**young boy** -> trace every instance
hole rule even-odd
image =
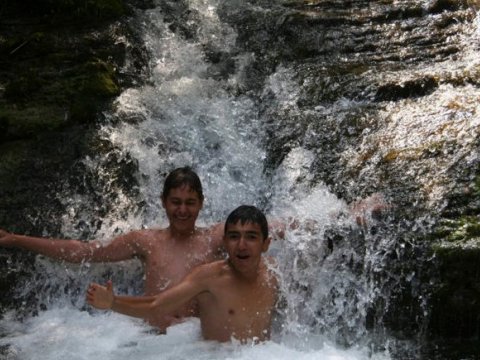
[[[175,286],[154,296],[140,297],[115,296],[110,282],[106,287],[92,283],[87,291],[87,302],[98,309],[109,309],[127,315],[144,318],[153,313],[160,315],[171,313],[190,301],[197,300],[203,339],[225,342],[233,338],[243,342],[250,340],[261,341],[269,339],[272,313],[277,300],[277,280],[268,267],[267,261],[261,254],[267,251],[270,243],[267,221],[263,213],[253,206],[243,206],[237,208],[227,218],[224,231],[223,243],[228,255],[227,259],[198,266]]]
[[[169,227],[165,229],[156,229],[136,230],[117,237],[107,244],[102,245],[94,241],[89,242],[74,240],[51,239],[12,234],[0,229],[0,246],[21,248],[39,253],[52,258],[77,263],[84,261],[99,262],[115,262],[134,258],[138,258],[144,263],[145,275],[145,295],[153,295],[176,284],[196,266],[218,259],[223,258],[222,247],[222,226],[218,225],[203,229],[195,227],[195,222],[202,207],[204,198],[201,183],[196,173],[187,167],[176,169],[169,174],[165,180],[161,201],[169,221]],[[158,327],[161,332],[165,331],[166,327],[186,316],[194,315],[193,303],[171,312],[165,312],[160,316],[150,315],[146,318],[150,324]]]

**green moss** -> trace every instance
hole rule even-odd
[[[80,80],[82,81],[81,88],[81,92],[85,95],[108,97],[114,96],[119,94],[120,90],[115,80],[115,73],[112,65],[100,60],[87,62],[84,66],[83,76]]]
[[[88,19],[89,17],[93,17],[97,19],[108,19],[117,18],[126,13],[126,7],[123,0],[25,0],[17,2],[11,2],[5,5],[5,11],[21,12],[25,14],[45,15],[49,15],[52,22],[61,22],[66,18]]]
[[[5,88],[5,98],[12,101],[20,101],[25,99],[29,97],[34,93],[42,86],[42,82],[39,77],[32,73],[30,74],[25,74],[18,77],[9,82]]]
[[[436,141],[417,147],[398,149],[390,149],[382,158],[385,163],[392,162],[398,159],[413,160],[417,160],[423,157],[427,157],[438,154],[445,146],[445,141]]]
[[[97,0],[95,1],[88,1],[88,2],[92,8],[92,10],[103,17],[117,17],[122,15],[125,11],[125,7],[122,0]]]
[[[24,142],[19,141],[15,142],[10,142],[0,145],[0,168],[2,173],[9,172],[16,170],[25,158],[25,154],[27,149]]]
[[[110,99],[120,94],[121,90],[117,80],[116,66],[120,66],[124,60],[124,47],[117,45],[107,21],[100,21],[114,18],[123,15],[125,11],[124,0],[26,0],[19,2],[10,2],[1,8],[4,16],[15,18],[20,26],[0,36],[0,59],[3,65],[0,71],[0,84],[2,95],[0,99],[0,142],[39,137],[43,133],[48,133],[67,126],[94,122],[101,111],[106,108]]]
[[[480,239],[480,219],[476,216],[463,216],[455,220],[449,219],[444,219],[441,223],[437,228],[433,235],[438,239],[442,239],[450,243],[457,243],[458,246],[464,245],[468,241]]]
[[[419,159],[421,155],[424,150],[424,147],[417,147],[415,148],[393,149],[389,150],[383,157],[382,159],[385,163],[392,162],[398,159],[415,160]]]
[[[396,160],[402,151],[403,150],[390,149],[383,157],[383,161],[386,162],[391,162]]]
[[[86,98],[81,96],[74,99],[69,109],[69,113],[71,120],[77,123],[90,123],[94,121],[96,117],[98,110],[98,100],[94,98],[90,97]]]
[[[3,190],[11,188],[15,186],[16,180],[16,176],[19,172],[19,170],[22,166],[28,153],[28,147],[25,142],[19,141],[10,142],[0,145],[0,184]]]
[[[87,62],[78,69],[78,73],[71,77],[69,81],[64,84],[65,88],[71,93],[69,108],[71,121],[82,123],[92,122],[96,117],[96,115],[102,102],[120,94],[121,90],[116,81],[116,77],[114,67],[110,64],[97,59],[97,60]]]
[[[23,73],[19,72],[19,76],[8,83],[5,90],[5,102],[0,108],[0,128],[4,139],[10,138],[15,139],[33,136],[38,132],[55,130],[69,123],[92,123],[103,104],[111,98],[120,94],[121,90],[116,81],[115,69],[113,65],[99,59],[87,59],[63,73],[57,73],[44,70],[40,72],[27,71]],[[68,57],[68,54],[56,53],[59,58]]]
[[[58,106],[39,105],[20,108],[12,106],[3,106],[0,110],[1,127],[2,127],[7,135],[12,138],[25,138],[30,137],[40,131],[51,130],[57,129],[61,127],[65,124],[65,110]]]
[[[91,95],[103,97],[109,97],[113,96],[118,95],[120,91],[117,85],[113,76],[107,73],[96,73],[91,76],[85,83],[83,89],[84,92]]]
[[[475,177],[473,184],[473,190],[474,196],[479,197],[480,197],[480,174],[477,174]]]

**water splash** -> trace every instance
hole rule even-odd
[[[273,244],[271,253],[277,257],[281,275],[282,302],[272,341],[253,347],[200,341],[198,321],[194,320],[172,327],[166,336],[153,335],[146,325],[126,317],[85,310],[82,292],[88,282],[112,277],[122,293],[140,293],[141,269],[136,261],[113,265],[66,265],[37,257],[33,282],[18,288],[18,298],[30,298],[39,290],[39,308],[5,314],[0,323],[2,353],[11,359],[104,358],[170,358],[291,359],[389,359],[389,334],[380,334],[378,347],[372,346],[370,330],[386,331],[381,322],[388,311],[392,290],[408,283],[421,304],[423,292],[417,291],[420,271],[399,266],[416,245],[399,238],[400,227],[381,232],[373,226],[358,228],[345,201],[336,197],[329,189],[344,181],[353,182],[344,186],[347,195],[359,186],[343,173],[359,171],[363,182],[369,184],[382,183],[374,165],[382,160],[408,159],[416,151],[447,151],[445,144],[460,139],[459,144],[473,143],[478,129],[478,96],[473,85],[467,84],[459,90],[450,84],[456,72],[474,71],[478,63],[475,53],[479,43],[466,43],[465,62],[453,71],[448,64],[385,72],[379,77],[380,67],[359,70],[361,77],[345,78],[327,69],[315,72],[325,64],[279,65],[273,73],[265,75],[265,84],[259,93],[248,89],[250,66],[257,60],[253,54],[237,48],[237,32],[221,20],[217,10],[222,5],[232,9],[236,2],[190,0],[167,5],[188,8],[180,25],[162,10],[163,2],[139,15],[139,30],[150,55],[149,78],[146,84],[126,91],[118,98],[98,136],[112,147],[111,158],[93,157],[84,160],[85,169],[98,175],[102,185],[95,197],[114,192],[116,200],[106,209],[100,222],[84,222],[104,239],[131,228],[166,225],[159,199],[164,176],[175,167],[190,165],[198,172],[205,188],[206,200],[201,222],[208,224],[220,221],[235,207],[243,203],[255,204],[268,210],[269,218],[297,222],[284,239]],[[376,91],[383,86],[417,78],[436,79],[440,76],[442,80],[421,98],[392,101],[378,98]],[[119,192],[103,164],[110,161],[134,163],[137,191],[135,195]],[[75,220],[92,216],[80,209],[94,195],[79,195],[62,200],[69,208],[63,220],[63,233],[78,238],[84,232]],[[337,155],[338,176],[324,180],[317,175],[333,155]],[[374,24],[373,35],[386,34],[383,40],[395,37],[400,25]],[[447,170],[434,179],[422,177],[420,183],[432,190],[432,181],[440,189]],[[241,3],[242,8],[266,16],[271,14],[260,5]],[[339,31],[331,34],[332,43],[316,41],[314,50],[325,49],[341,38]],[[287,12],[275,24],[276,30],[299,14]],[[428,119],[430,124],[424,132],[410,137],[413,130]],[[429,194],[432,206],[442,208],[434,188]],[[354,58],[367,57],[378,62],[378,54],[359,52]],[[349,135],[364,134],[360,143],[348,142]],[[457,155],[476,161],[476,154],[455,151]],[[453,156],[441,166],[447,169],[459,160]],[[398,54],[406,58],[415,52],[410,48]],[[330,152],[321,152],[319,142],[325,141]],[[393,45],[393,49],[409,39],[406,35]],[[342,57],[340,63],[348,65],[349,58]],[[430,220],[419,218],[418,227]],[[478,30],[472,28],[471,37],[478,36]],[[428,8],[430,2],[422,2],[421,7]],[[452,76],[443,75],[447,68]],[[460,35],[451,41],[462,41]]]
[[[199,322],[195,319],[171,327],[166,336],[158,336],[139,322],[117,314],[91,314],[66,307],[45,311],[38,317],[30,319],[22,325],[10,318],[8,313],[1,326],[9,326],[9,333],[23,333],[23,336],[13,335],[0,340],[0,347],[7,343],[11,345],[6,354],[7,359],[30,359],[47,360],[66,359],[79,360],[95,358],[110,359],[199,359],[276,359],[281,360],[295,358],[303,359],[352,360],[361,360],[371,358],[361,349],[339,350],[326,341],[318,345],[316,350],[289,348],[274,342],[269,342],[254,346],[235,344],[223,344],[201,340]],[[377,356],[372,359],[384,359]]]

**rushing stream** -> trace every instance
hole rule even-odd
[[[447,83],[436,86],[431,84],[440,73],[455,77],[455,72],[477,62],[478,38],[476,22],[461,34],[451,33],[462,52],[454,68],[437,58],[449,53],[444,45],[434,46],[438,54],[428,54],[435,67],[423,63],[412,70],[405,65],[383,69],[389,61],[413,61],[422,51],[387,42],[381,60],[373,46],[363,49],[358,39],[368,33],[370,44],[376,43],[380,32],[395,40],[400,27],[416,27],[406,21],[388,26],[378,21],[368,32],[350,13],[348,30],[330,27],[338,17],[322,18],[319,1],[303,2],[304,7],[296,13],[294,1],[285,6],[259,1],[184,0],[180,1],[159,1],[154,9],[139,11],[134,21],[150,57],[146,82],[122,92],[100,128],[98,138],[113,145],[115,157],[135,164],[134,191],[125,194],[113,186],[107,165],[111,160],[102,155],[84,159],[85,170],[95,174],[100,185],[95,194],[80,194],[68,189],[58,197],[67,209],[61,222],[64,236],[78,239],[85,233],[105,241],[124,230],[167,225],[159,199],[164,176],[175,167],[191,165],[202,178],[206,199],[198,224],[205,225],[221,222],[231,210],[241,204],[255,204],[266,211],[269,219],[298,219],[299,228],[287,231],[286,239],[275,241],[269,251],[280,263],[281,299],[271,341],[260,345],[221,344],[202,341],[196,319],[171,327],[166,336],[157,336],[141,321],[116,314],[91,310],[83,300],[87,283],[112,278],[120,293],[142,293],[142,268],[136,260],[117,264],[63,264],[37,255],[33,273],[27,283],[18,285],[19,310],[7,312],[0,321],[0,346],[4,359],[316,359],[419,359],[417,349],[428,314],[423,270],[430,260],[419,244],[412,243],[399,223],[367,217],[365,227],[358,226],[350,209],[351,201],[376,192],[385,192],[387,201],[412,202],[408,195],[389,196],[387,183],[381,184],[384,173],[375,172],[375,164],[395,157],[408,162],[413,151],[441,151],[440,143],[461,135],[465,149],[454,154],[466,157],[469,143],[475,141],[471,129],[478,127],[478,111],[479,90],[469,83],[460,91]],[[317,56],[315,61],[292,64],[278,59],[296,56],[286,50],[285,42],[299,34],[282,32],[282,26],[293,23],[300,14],[311,19],[309,23],[324,26],[324,32],[315,42],[302,44],[309,50],[298,57]],[[412,208],[442,207],[438,193],[449,173],[424,174],[422,187],[434,188],[422,202],[412,203]],[[393,97],[387,85],[402,81],[424,97],[417,101]],[[89,210],[92,195],[112,202],[99,220]],[[440,135],[436,131],[448,117],[462,129]],[[414,138],[408,135],[426,117],[427,112],[431,124]],[[368,7],[372,20],[383,11],[382,3]],[[329,69],[317,59],[330,57],[337,69]],[[419,231],[431,221],[425,216],[414,225]],[[389,174],[401,183],[401,170],[391,168]],[[410,254],[416,254],[419,265],[403,262]],[[351,48],[353,59],[341,59],[344,48]],[[361,78],[346,74],[346,68],[356,68]],[[368,70],[359,65],[363,61],[379,64]],[[456,161],[448,158],[439,167],[447,169]],[[344,175],[361,172],[358,182]],[[20,302],[35,291],[36,301]],[[409,306],[401,311],[394,307],[400,302]],[[19,263],[11,263],[11,269],[21,271]],[[443,102],[448,112],[434,108]],[[362,132],[363,143],[352,139]],[[406,219],[411,231],[413,219]]]

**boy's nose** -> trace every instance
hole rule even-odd
[[[180,204],[179,207],[179,212],[184,213],[187,211],[187,207],[186,204]]]
[[[246,241],[244,237],[242,236],[241,236],[239,241],[238,246],[240,249],[244,249],[246,246]]]

